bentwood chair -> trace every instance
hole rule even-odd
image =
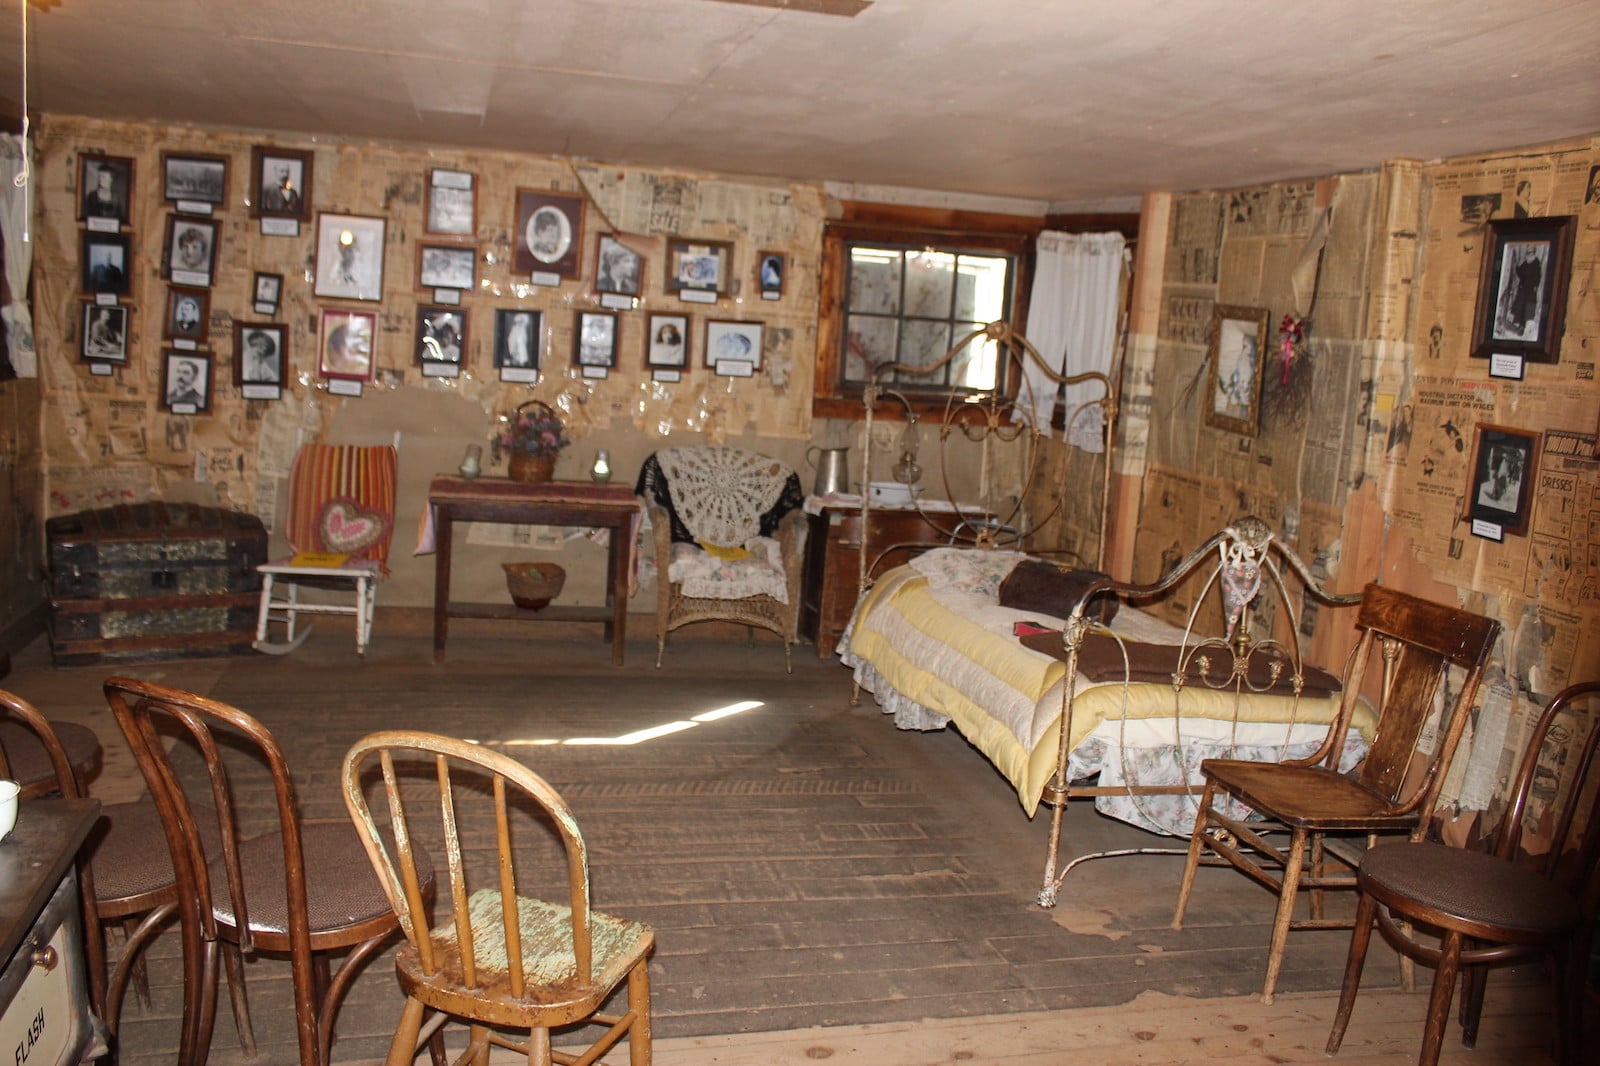
[[[387,1066],[412,1063],[429,1012],[469,1022],[469,1046],[457,1062],[487,1063],[490,1045],[517,1050],[533,1065],[595,1062],[626,1035],[631,1066],[649,1066],[651,1053],[648,959],[655,941],[648,925],[591,910],[588,853],[571,809],[549,784],[526,766],[495,751],[465,741],[413,731],[387,731],[362,738],[345,755],[343,777],[346,804],[363,837],[372,864],[392,900],[408,942],[397,955],[396,969],[406,1000],[387,1058]],[[431,921],[414,855],[421,834],[444,841],[450,875],[449,912]],[[605,1027],[584,1051],[551,1050],[552,1027]],[[384,796],[395,848],[388,847],[367,799],[368,786]],[[493,825],[494,850],[469,854],[462,845]],[[612,1014],[602,1009],[621,983],[626,982],[626,1009]],[[528,1030],[527,1043],[514,1042],[496,1029]]]
[[[1437,1063],[1458,973],[1462,984],[1460,1020],[1464,1045],[1475,1045],[1488,965],[1546,955],[1553,965],[1557,1060],[1571,1066],[1596,1060],[1583,1049],[1582,1002],[1600,895],[1600,691],[1600,682],[1587,682],[1564,689],[1547,705],[1531,732],[1503,815],[1487,853],[1420,841],[1377,845],[1362,858],[1358,878],[1360,898],[1339,1005],[1326,1049],[1330,1055],[1339,1049],[1352,1012],[1373,924],[1402,955],[1436,967],[1418,1063],[1429,1066]],[[1536,848],[1524,849],[1524,836],[1539,838]]]
[[[1208,850],[1278,896],[1261,1001],[1272,1003],[1290,929],[1351,928],[1352,919],[1324,915],[1322,893],[1329,889],[1354,890],[1359,848],[1384,832],[1407,832],[1415,840],[1424,830],[1467,719],[1485,665],[1500,628],[1496,621],[1370,583],[1364,590],[1356,623],[1358,638],[1343,680],[1341,707],[1319,750],[1305,759],[1271,763],[1207,758],[1200,764],[1204,782],[1172,926],[1180,930],[1201,855]],[[1377,722],[1368,754],[1354,773],[1342,774],[1337,763],[1358,700],[1363,697],[1369,662],[1380,659],[1382,674],[1375,685]],[[1430,752],[1419,751],[1425,725],[1441,706],[1436,738]],[[1295,918],[1296,901],[1302,888],[1310,895],[1310,917]],[[1266,834],[1288,832],[1287,847],[1279,847]]]
[[[247,1057],[256,1053],[240,958],[258,952],[287,955],[290,961],[299,1063],[316,1066],[327,1062],[338,1005],[361,965],[400,927],[382,887],[371,873],[360,841],[348,821],[302,821],[294,786],[282,750],[270,732],[251,716],[223,703],[142,680],[113,677],[104,683],[107,700],[131,747],[158,810],[177,883],[176,901],[183,941],[184,1003],[177,1061],[182,1066],[203,1066],[208,1054],[215,1014],[218,954],[228,966],[234,1016]],[[257,793],[270,797],[267,811],[250,812],[239,805],[263,773],[271,780]],[[418,891],[424,899],[432,893],[432,872],[424,857],[419,860]],[[211,849],[198,828],[202,819],[214,819],[220,848]],[[329,974],[328,952],[350,950],[336,974]],[[190,795],[202,796],[213,808],[196,805]],[[251,828],[245,821],[254,813],[263,824]]]

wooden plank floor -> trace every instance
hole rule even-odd
[[[1055,910],[1035,906],[1046,820],[1027,821],[1008,785],[956,733],[900,734],[870,705],[851,707],[848,673],[800,648],[789,676],[777,644],[676,638],[658,672],[650,641],[634,641],[620,670],[593,628],[512,630],[522,638],[453,635],[446,664],[432,665],[426,638],[380,634],[365,662],[355,659],[349,636],[329,626],[296,654],[53,670],[41,641],[20,654],[4,685],[58,717],[82,721],[98,730],[108,751],[94,793],[109,802],[137,797],[142,788],[98,689],[105,675],[124,672],[214,696],[260,716],[285,744],[307,817],[344,817],[336,770],[348,743],[375,727],[424,727],[501,746],[543,772],[572,802],[591,847],[597,906],[651,922],[659,937],[652,973],[659,1063],[742,1063],[832,1060],[881,1066],[934,1062],[1058,1063],[1068,1047],[1081,1062],[1320,1062],[1346,942],[1344,933],[1307,934],[1291,944],[1277,1006],[1257,1004],[1271,898],[1228,870],[1203,870],[1185,930],[1168,929],[1180,860],[1164,857],[1103,860],[1074,870]],[[1393,960],[1376,951],[1341,1062],[1407,1061],[1414,1053],[1425,996],[1395,994]],[[1510,973],[1491,981],[1486,1028],[1472,1062],[1536,1062],[1547,1028],[1536,974]],[[170,1061],[180,1001],[176,936],[162,936],[151,954],[152,1003],[124,1008],[122,1062],[127,1066]],[[285,964],[267,958],[250,963],[248,983],[262,1053],[252,1061],[239,1053],[224,1006],[213,1043],[213,1064],[293,1062]],[[337,1061],[379,1060],[400,1005],[386,956],[358,976],[338,1023]],[[1069,853],[1170,843],[1095,814],[1086,803],[1068,813]],[[599,743],[744,700],[762,707],[641,743]]]

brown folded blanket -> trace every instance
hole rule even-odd
[[[1129,682],[1170,685],[1182,651],[1177,645],[1141,643],[1130,641],[1120,646],[1114,638],[1100,633],[1087,635],[1078,653],[1078,673],[1089,682],[1116,682],[1126,677]],[[1267,689],[1272,659],[1266,652],[1251,657],[1248,673],[1251,690],[1283,695],[1292,694],[1292,664],[1280,657],[1281,669],[1278,679]],[[1321,697],[1339,692],[1341,687],[1339,678],[1314,666],[1303,666],[1304,694]],[[1020,642],[1032,650],[1065,660],[1068,654],[1059,631],[1021,635]],[[1206,653],[1210,661],[1208,676],[1212,684],[1223,682],[1230,667],[1227,653],[1219,649]],[[1203,680],[1196,656],[1190,656],[1187,677],[1196,682]],[[1124,646],[1127,654],[1125,667]]]
[[[1106,574],[1093,570],[1069,568],[1047,560],[1025,559],[1017,563],[998,588],[998,603],[1002,606],[1066,619],[1092,583],[1108,578]],[[1118,599],[1109,593],[1101,593],[1085,606],[1084,617],[1108,625],[1119,607]]]

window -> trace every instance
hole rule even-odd
[[[835,222],[825,231],[822,272],[823,315],[820,327],[814,414],[827,417],[860,417],[859,398],[875,367],[889,362],[921,367],[935,364],[964,337],[994,320],[1012,321],[1016,315],[1025,243],[1033,233],[969,233]],[[949,395],[991,390],[1009,384],[1008,352],[980,336],[933,374],[894,371],[877,379],[910,397],[941,405]],[[1037,227],[1035,220],[1014,220]]]
[[[1013,262],[1009,256],[888,245],[876,242],[852,241],[847,244],[848,281],[845,288],[844,319],[843,384],[859,389],[871,379],[873,368],[888,362],[927,367],[939,361],[959,339],[991,322],[1007,318]],[[992,390],[997,382],[997,345],[979,338],[932,375],[897,371],[883,378],[909,390]]]

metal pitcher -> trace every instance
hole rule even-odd
[[[845,493],[849,492],[848,447],[824,448],[813,446],[807,449],[806,458],[817,470],[813,490],[814,495],[825,495],[831,493]]]

